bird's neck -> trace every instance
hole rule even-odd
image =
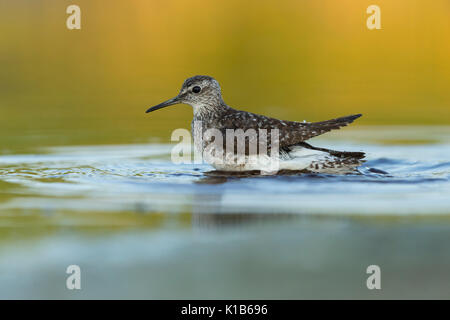
[[[193,105],[192,104],[193,109],[194,119],[198,119],[199,120],[207,118],[210,118],[221,117],[221,115],[231,109],[229,106],[227,106],[223,100],[218,100],[220,101],[207,102],[203,102]]]

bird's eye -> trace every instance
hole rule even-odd
[[[197,93],[199,93],[201,91],[201,87],[197,86],[195,86],[192,88],[192,92]]]

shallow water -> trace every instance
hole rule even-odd
[[[367,161],[360,169],[361,174],[343,176],[311,174],[264,176],[245,176],[217,174],[206,164],[172,164],[170,159],[171,144],[143,144],[48,147],[29,153],[11,152],[0,157],[0,298],[335,298],[448,298],[450,293],[450,251],[447,244],[450,239],[450,127],[368,127],[312,140],[314,145],[367,153]],[[65,290],[65,267],[75,263],[82,268],[82,291]],[[366,289],[366,267],[371,264],[380,265],[383,274],[382,291]]]

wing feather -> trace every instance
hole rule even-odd
[[[303,122],[285,121],[256,114],[232,109],[232,112],[225,115],[220,119],[221,125],[225,134],[225,129],[242,129],[245,131],[249,129],[268,129],[267,136],[269,143],[270,141],[270,129],[279,129],[280,148],[286,147],[297,144],[330,131],[335,130],[348,125],[358,118],[362,116],[362,114],[358,114],[341,117],[325,121],[308,123]]]

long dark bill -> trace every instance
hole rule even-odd
[[[178,95],[177,97],[175,97],[159,104],[150,108],[145,112],[147,113],[152,112],[159,109],[173,105],[180,103],[180,99]]]

